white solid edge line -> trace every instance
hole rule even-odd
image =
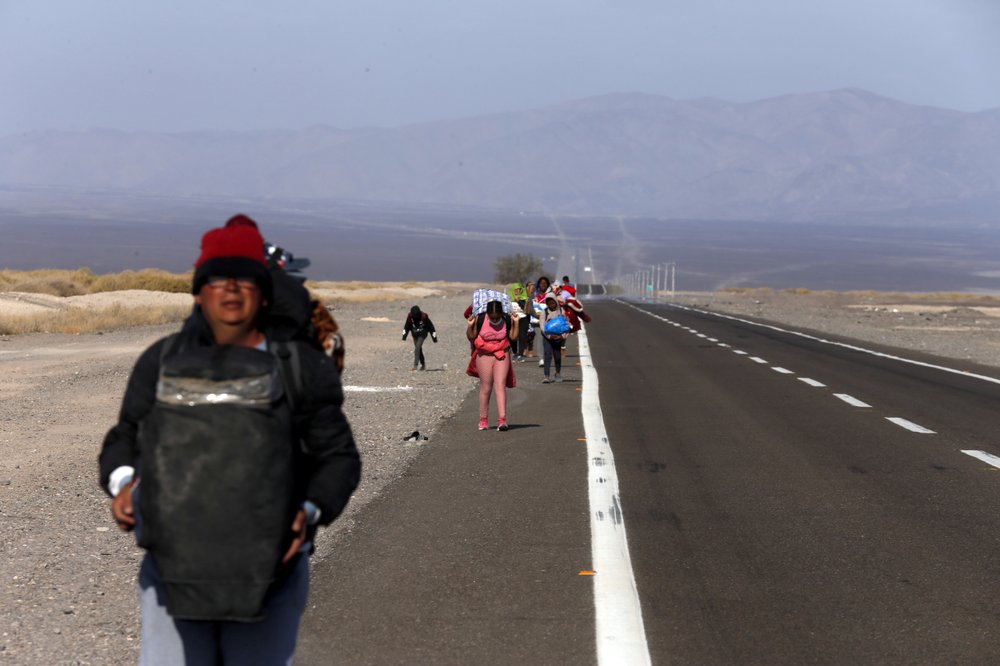
[[[965,454],[978,459],[996,468],[1000,468],[1000,457],[978,450],[962,450],[961,452]]]
[[[800,377],[799,380],[813,387],[825,387],[826,385],[816,380],[809,378],[804,377]]]
[[[834,341],[800,332],[716,312],[708,311],[678,304],[670,303],[671,307],[731,320],[796,336],[826,344],[901,362],[964,376],[1000,385],[1000,378],[997,378],[930,363],[925,362],[876,351],[855,345]],[[625,301],[619,301],[628,306],[647,314],[652,314]]]
[[[598,375],[592,359],[586,334],[583,328],[578,333],[579,355],[583,378],[581,403],[587,446],[593,569],[597,661],[599,665],[624,664],[651,664],[638,594],[630,558],[613,454],[608,439],[599,398]]]
[[[772,370],[781,374],[794,374],[794,372],[790,370],[780,367],[775,366],[771,368]]]
[[[848,394],[839,393],[835,393],[834,396],[848,404],[855,407],[868,408],[872,406]]]
[[[923,434],[936,434],[936,432],[919,425],[901,417],[886,417],[888,421],[889,421],[912,432]]]

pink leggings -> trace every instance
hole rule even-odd
[[[498,360],[493,354],[477,355],[476,360],[476,366],[480,380],[479,403],[479,412],[480,418],[488,418],[490,397],[495,390],[499,420],[506,420],[506,382],[510,368],[509,349],[503,360]]]

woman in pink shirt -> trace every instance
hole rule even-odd
[[[506,388],[513,388],[516,384],[511,363],[510,350],[512,341],[517,339],[520,315],[512,316],[505,314],[500,301],[492,301],[487,304],[485,313],[468,318],[467,336],[473,346],[472,355],[467,373],[480,378],[479,404],[480,410],[479,430],[485,430],[489,428],[488,420],[490,397],[495,392],[498,412],[498,425],[497,430],[503,432],[508,430],[506,407]]]

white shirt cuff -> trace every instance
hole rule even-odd
[[[123,488],[129,485],[133,479],[135,474],[135,469],[131,466],[120,466],[112,472],[109,479],[108,488],[112,496],[117,496]]]

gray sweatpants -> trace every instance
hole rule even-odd
[[[221,664],[244,664],[287,666],[292,664],[300,618],[306,607],[309,583],[308,555],[303,554],[282,586],[273,592],[264,605],[264,619],[258,622],[204,621],[176,620],[167,614],[165,602],[165,590],[151,555],[146,554],[140,569],[139,588],[141,619],[141,637],[140,666],[217,666]]]
[[[422,350],[422,345],[428,336],[426,333],[422,335],[413,335],[412,338],[414,346],[414,362],[413,360],[414,367],[425,365],[425,359]]]

